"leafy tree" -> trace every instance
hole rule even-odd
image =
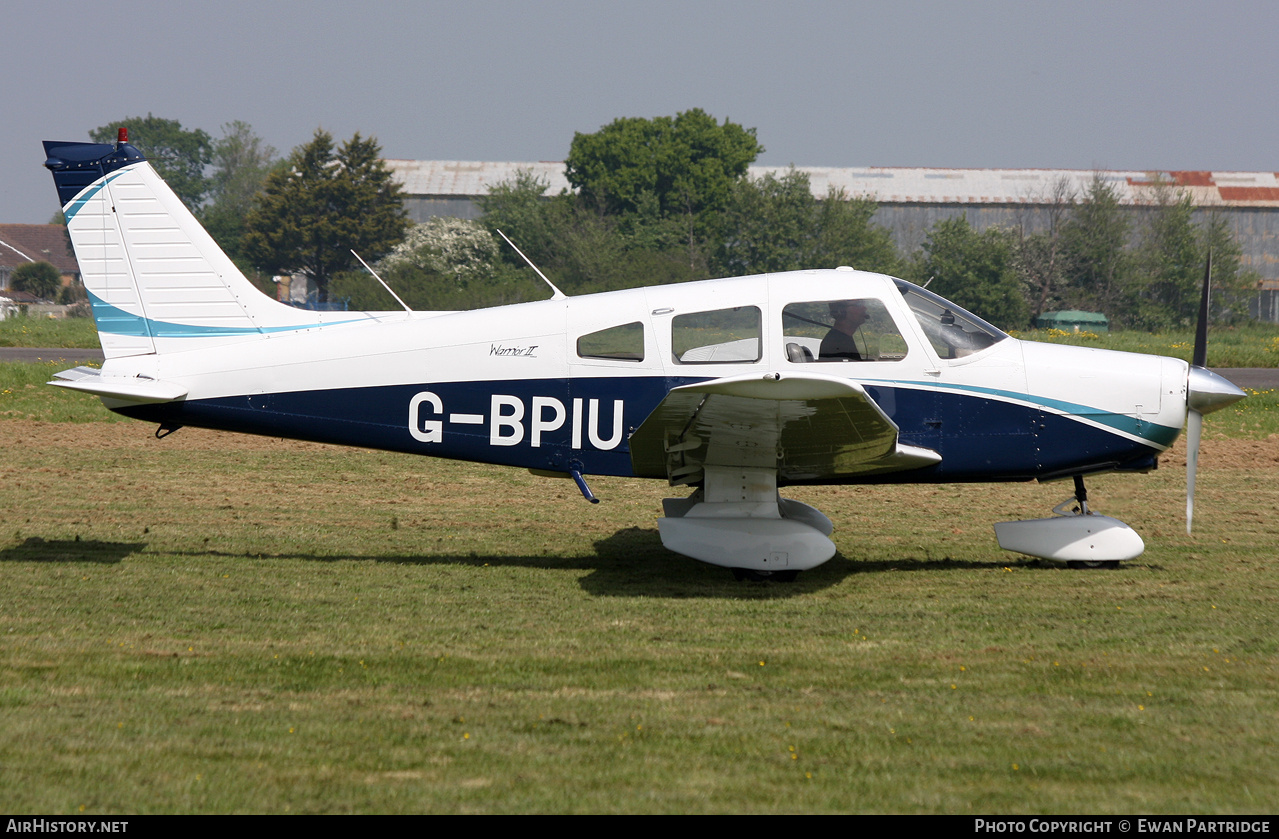
[[[581,203],[601,214],[628,217],[633,227],[636,220],[648,222],[629,232],[636,233],[655,228],[659,239],[671,235],[670,221],[678,220],[690,273],[698,273],[707,261],[702,241],[713,222],[714,215],[730,201],[734,184],[745,176],[748,166],[764,148],[756,140],[755,131],[725,120],[722,125],[698,108],[671,117],[618,119],[593,134],[575,134],[566,163],[566,177],[577,190]],[[667,222],[654,228],[653,222]]]
[[[401,189],[380,158],[380,147],[374,139],[362,139],[358,133],[335,150],[331,135],[318,128],[312,141],[295,149],[284,166],[271,173],[256,207],[246,217],[242,241],[244,254],[256,265],[269,272],[300,271],[310,276],[317,286],[320,302],[327,302],[329,281],[338,273],[357,266],[352,248],[370,263],[389,252],[402,239],[407,225]]]
[[[451,277],[460,284],[492,274],[498,257],[497,243],[481,224],[472,220],[439,216],[411,228],[403,241],[389,254],[378,263],[379,270],[389,270],[406,266]]]
[[[241,121],[234,121],[223,126],[223,136],[213,144],[212,153],[213,168],[210,177],[209,202],[200,212],[200,220],[210,234],[233,259],[240,257],[241,241],[245,219],[262,189],[276,157],[276,150],[253,132],[251,125]]]
[[[813,197],[808,174],[792,169],[779,177],[769,173],[758,179],[745,179],[735,186],[732,200],[722,214],[718,234],[720,243],[718,268],[726,274],[743,274],[825,267],[847,264],[867,271],[893,271],[898,257],[889,232],[871,223],[877,205],[868,199],[850,199],[841,191],[831,190],[823,201]]]
[[[490,231],[500,230],[539,266],[552,263],[557,245],[564,235],[562,229],[565,203],[571,205],[572,199],[568,196],[546,197],[547,182],[528,171],[522,170],[517,172],[514,178],[491,186],[487,194],[477,201],[482,212],[481,223]],[[503,242],[499,252],[502,259],[514,267],[523,266],[523,261]]]
[[[824,200],[818,202],[815,224],[814,249],[805,268],[847,265],[860,270],[892,274],[900,270],[900,259],[891,234],[886,228],[872,223],[878,205],[869,198],[850,198],[841,190],[831,189]]]
[[[1120,204],[1118,195],[1112,185],[1097,172],[1062,227],[1065,285],[1063,293],[1068,304],[1103,311],[1111,318],[1122,322],[1131,308],[1131,278],[1132,262],[1127,248],[1131,232],[1131,225],[1128,214]]]
[[[1195,220],[1195,209],[1189,195],[1168,185],[1157,185],[1155,205],[1143,211],[1140,239],[1133,255],[1139,296],[1132,320],[1148,328],[1193,324],[1197,320],[1204,267],[1211,249],[1213,284],[1211,319],[1231,321],[1246,315],[1248,298],[1256,290],[1258,275],[1241,268],[1241,247],[1230,231],[1225,218],[1211,213],[1198,224]]]
[[[213,143],[208,133],[200,129],[184,130],[179,121],[158,118],[148,113],[147,117],[132,117],[93,129],[88,135],[96,143],[114,143],[117,138],[117,127],[127,127],[130,143],[143,152],[157,172],[189,208],[194,210],[201,204],[210,186],[204,171],[212,160]]]
[[[460,310],[540,299],[549,295],[545,284],[528,272],[504,263],[499,256],[499,244],[485,228],[477,221],[447,217],[436,217],[411,229],[403,242],[376,264],[378,273],[407,305],[417,310]],[[393,309],[400,305],[363,269],[336,275],[332,287],[334,295],[348,298],[353,306],[363,309]]]
[[[725,274],[740,275],[791,270],[812,267],[808,260],[813,248],[813,225],[818,203],[812,195],[808,175],[791,169],[779,178],[770,173],[758,179],[744,179],[735,185],[731,200],[724,212],[719,232],[720,244],[718,256],[719,266]]]
[[[764,149],[756,140],[755,131],[725,120],[722,125],[699,108],[668,117],[644,118],[620,118],[592,134],[575,134],[566,163],[567,177],[587,203],[609,214],[638,213],[647,195],[655,198],[661,215],[693,215],[723,206],[729,199],[733,185],[745,175],[747,168]]]
[[[1156,188],[1156,203],[1143,214],[1139,243],[1135,255],[1139,305],[1133,313],[1133,320],[1149,328],[1193,323],[1197,312],[1204,261],[1197,231],[1193,223],[1194,205],[1189,195],[1168,185],[1160,185]]]
[[[61,275],[57,268],[46,260],[26,263],[16,268],[11,274],[10,283],[12,289],[26,292],[46,300],[54,299],[61,287]]]
[[[1053,182],[1044,193],[1022,209],[1034,214],[1021,219],[1014,253],[1016,266],[1030,309],[1030,317],[1034,319],[1048,309],[1061,307],[1067,296],[1067,271],[1068,255],[1063,234],[1063,227],[1075,205],[1075,196],[1069,179],[1062,177]],[[1027,232],[1028,227],[1040,228]]]
[[[980,233],[973,230],[963,216],[939,221],[931,230],[915,265],[916,278],[925,283],[931,278],[930,289],[1002,328],[1020,328],[1027,322],[1027,308],[1014,266],[1012,234],[993,226]]]
[[[603,215],[568,193],[544,198],[545,183],[527,173],[520,173],[511,181],[495,185],[481,201],[483,225],[490,230],[501,230],[566,293],[582,293],[681,281],[710,276],[704,260],[691,264],[680,243],[678,227],[656,216],[653,201],[644,201],[638,211],[625,216]],[[503,242],[498,248],[501,260],[516,271],[526,271],[523,260]]]
[[[1234,322],[1248,317],[1250,300],[1255,296],[1260,280],[1259,273],[1242,268],[1242,250],[1237,238],[1231,232],[1225,217],[1214,213],[1208,215],[1201,226],[1201,245],[1205,252],[1203,256],[1205,261],[1210,251],[1212,260],[1212,288],[1210,316],[1213,321]]]

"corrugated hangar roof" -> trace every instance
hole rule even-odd
[[[492,186],[515,178],[520,171],[527,171],[548,183],[548,194],[556,194],[570,186],[565,174],[564,162],[497,162],[405,160],[389,159],[384,161],[408,194],[418,196],[438,196],[471,197],[485,195]]]
[[[814,196],[825,197],[829,188],[841,189],[851,196],[869,196],[882,203],[971,204],[1046,204],[1057,182],[1064,178],[1076,194],[1084,192],[1096,173],[1113,185],[1121,204],[1143,204],[1153,201],[1154,186],[1164,181],[1188,192],[1197,206],[1279,206],[1279,176],[1274,172],[1150,171],[1109,171],[1038,169],[952,169],[873,167],[794,167],[809,176]],[[528,171],[547,182],[549,195],[569,188],[562,162],[497,162],[388,160],[387,163],[410,195],[447,197],[482,196],[495,184],[513,179],[520,170]],[[750,177],[785,174],[789,167],[750,166]]]

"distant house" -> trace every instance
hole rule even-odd
[[[10,278],[13,270],[25,264],[43,261],[53,264],[61,274],[63,286],[81,282],[79,267],[71,248],[65,227],[60,225],[10,224],[0,224],[0,292],[8,292],[10,288]]]

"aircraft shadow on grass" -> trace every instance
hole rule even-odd
[[[760,580],[758,585],[742,589],[711,567],[684,563],[680,556],[663,548],[658,531],[631,526],[594,542],[594,556],[460,553],[428,555],[377,554],[251,553],[234,553],[215,550],[173,551],[169,553],[192,557],[300,560],[314,562],[371,562],[425,566],[519,567],[550,570],[576,570],[588,572],[579,583],[592,596],[727,597],[755,598],[764,592],[773,597],[800,595],[836,585],[850,575],[899,572],[996,570],[1007,567],[1052,569],[1060,566],[1029,558],[981,561],[910,556],[852,560],[839,553],[831,562],[791,583]]]
[[[19,545],[0,550],[0,561],[45,562],[117,564],[130,555],[141,552],[147,547],[146,543],[133,543],[92,540],[81,540],[78,536],[72,540],[46,540],[38,535],[26,539]]]
[[[850,560],[839,553],[832,562],[791,584],[762,581],[748,588],[733,585],[710,567],[685,563],[677,555],[663,549],[657,530],[629,527],[595,542],[596,556],[559,557],[555,556],[455,554],[433,555],[318,555],[313,553],[271,554],[237,553],[216,550],[164,551],[179,556],[218,558],[285,559],[319,562],[360,561],[427,566],[458,565],[580,570],[590,572],[579,581],[583,589],[594,596],[721,597],[754,598],[766,593],[770,598],[800,595],[835,585],[850,575],[924,571],[990,570],[1005,567],[1034,568],[1057,568],[1051,563],[1028,558],[1008,562],[921,558],[910,556],[879,559]],[[132,555],[146,552],[146,542],[115,542],[96,540],[49,540],[33,535],[18,545],[0,550],[0,562],[88,563],[115,564]]]

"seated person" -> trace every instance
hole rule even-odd
[[[819,353],[819,361],[850,361],[867,360],[858,348],[855,334],[867,320],[867,308],[862,300],[833,301],[828,304],[833,323],[830,330],[821,343]]]

